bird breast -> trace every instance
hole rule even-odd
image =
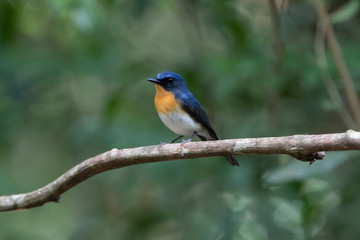
[[[167,127],[171,130],[177,134],[186,136],[190,136],[195,132],[200,133],[198,132],[202,132],[203,128],[200,123],[196,122],[192,117],[182,110],[178,108],[174,111],[163,114],[159,113],[160,118]]]
[[[161,119],[166,126],[175,133],[180,135],[187,136],[191,136],[194,132],[199,133],[206,137],[210,137],[208,133],[199,122],[195,121],[187,112],[183,110],[180,103],[176,100],[175,95],[171,92],[166,90],[162,87],[156,83],[156,93],[154,101],[156,109]]]
[[[178,102],[177,102],[173,93],[165,90],[164,88],[157,84],[155,85],[156,89],[156,93],[154,101],[156,109],[159,114],[165,114],[173,111],[178,108]]]

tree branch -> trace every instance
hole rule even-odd
[[[132,165],[179,159],[189,159],[201,157],[218,156],[229,154],[243,155],[254,154],[288,154],[302,161],[306,161],[311,163],[317,159],[322,159],[324,155],[323,151],[333,151],[360,150],[360,132],[349,130],[345,133],[341,133],[317,135],[298,135],[282,137],[251,138],[233,139],[217,141],[195,142],[180,144],[168,144],[161,146],[148,146],[121,150],[115,149],[85,160],[68,171],[49,184],[39,189],[32,192],[7,196],[0,196],[0,211],[8,211],[20,209],[26,209],[40,206],[50,201],[59,202],[60,195],[83,181],[97,174],[108,170],[120,168]]]
[[[327,12],[322,0],[314,1],[315,5],[319,18],[320,24],[324,26],[322,28],[327,32],[325,32],[329,46],[331,51],[341,79],[343,83],[350,107],[355,118],[357,125],[358,129],[360,126],[360,104],[359,99],[357,95],[356,89],[354,86],[353,80],[350,74],[344,58],[342,53],[341,48],[329,19]]]

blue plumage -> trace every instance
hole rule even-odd
[[[165,114],[159,112],[159,116],[166,126],[168,126],[173,132],[182,135],[171,142],[173,142],[186,135],[191,135],[189,142],[195,134],[203,141],[212,140],[220,140],[210,123],[209,118],[193,94],[189,91],[185,82],[179,74],[168,71],[159,73],[155,79],[147,79],[150,81],[160,86],[161,92],[165,91],[170,93],[174,96],[178,106],[174,111]],[[226,155],[225,158],[229,161],[232,166],[239,165],[233,155]]]

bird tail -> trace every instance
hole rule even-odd
[[[228,162],[233,166],[239,166],[239,164],[235,157],[232,155],[226,155],[225,157]]]
[[[232,155],[225,155],[226,160],[233,166],[239,166],[239,164],[235,157]],[[207,141],[208,139],[205,137],[200,135],[196,135],[203,141]],[[215,140],[220,140],[220,138],[216,136],[218,138]]]

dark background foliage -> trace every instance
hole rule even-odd
[[[0,5],[0,196],[34,190],[48,183],[82,160],[113,148],[126,148],[156,144],[176,137],[160,121],[153,106],[154,88],[146,79],[166,70],[175,71],[183,76],[189,87],[209,114],[214,127],[222,138],[255,137],[342,132],[349,128],[339,114],[339,106],[330,98],[314,53],[314,40],[318,16],[312,1],[276,1],[279,11],[279,30],[277,34],[268,1],[170,1],[122,0],[82,1],[62,0],[42,1],[1,0]],[[355,152],[327,153],[326,160],[317,162],[310,167],[287,156],[237,156],[241,167],[233,168],[222,158],[208,158],[157,163],[134,166],[107,172],[94,177],[63,194],[60,204],[51,203],[32,210],[0,214],[0,239],[256,239],[358,239],[360,235],[358,224],[360,212],[360,197],[359,154]],[[359,89],[359,44],[360,36],[358,2],[354,1],[328,1],[332,22],[357,90]],[[342,97],[347,99],[331,54],[327,49],[328,71],[331,75]]]

